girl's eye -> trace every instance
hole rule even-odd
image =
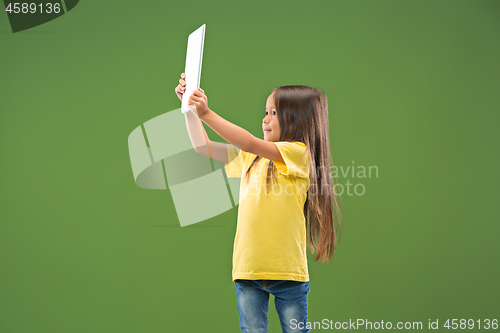
[[[273,115],[276,115],[276,111],[273,111]]]

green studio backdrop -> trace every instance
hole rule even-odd
[[[322,89],[328,97],[332,157],[345,191],[342,195],[343,230],[336,256],[329,264],[318,263],[308,252],[310,278],[309,321],[393,323],[421,322],[425,331],[436,319],[442,332],[447,319],[474,320],[474,332],[500,317],[498,149],[500,70],[500,1],[393,1],[188,1],[87,1],[81,1],[65,14],[34,27],[13,33],[6,11],[0,12],[0,176],[0,333],[129,332],[238,332],[239,324],[235,289],[231,280],[232,248],[236,226],[237,206],[205,221],[180,228],[170,190],[148,190],[135,185],[127,143],[130,132],[148,120],[181,107],[174,91],[184,67],[187,36],[202,24],[207,24],[201,84],[209,99],[209,108],[260,138],[266,98],[274,87],[289,84],[306,84]],[[270,302],[270,332],[281,332],[272,296]],[[211,140],[224,141],[206,125]],[[373,166],[364,178],[356,171]]]

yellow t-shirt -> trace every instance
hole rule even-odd
[[[238,219],[233,252],[233,267],[232,274],[233,282],[237,279],[291,280],[305,282],[309,281],[306,251],[306,229],[303,209],[310,183],[309,177],[310,169],[309,161],[310,157],[305,144],[301,142],[273,142],[279,150],[285,163],[273,161],[276,168],[277,186],[273,178],[269,178],[270,184],[269,193],[266,192],[266,181],[269,159],[261,158],[250,170],[248,185],[245,174],[256,155],[241,150],[230,144],[226,144],[229,163],[224,164],[228,177],[241,177],[239,200]]]

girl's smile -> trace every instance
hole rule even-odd
[[[264,135],[264,140],[274,142],[278,142],[280,137],[280,131],[279,122],[275,105],[274,98],[274,91],[268,98],[266,104],[266,109],[265,116],[263,120],[263,126],[262,124]]]

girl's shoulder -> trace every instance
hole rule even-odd
[[[287,145],[298,145],[305,148],[306,147],[307,147],[305,143],[298,141],[278,141],[273,143],[276,143],[274,144]]]
[[[291,151],[296,152],[300,152],[304,153],[307,149],[307,145],[305,143],[298,141],[277,141],[279,142],[274,142],[279,149],[282,147],[286,148]]]
[[[294,176],[304,178],[309,178],[309,171],[310,167],[309,156],[306,144],[301,142],[295,141],[293,142],[275,142],[275,143],[279,150],[284,162],[280,162],[274,161],[273,162],[280,173],[287,176]]]

